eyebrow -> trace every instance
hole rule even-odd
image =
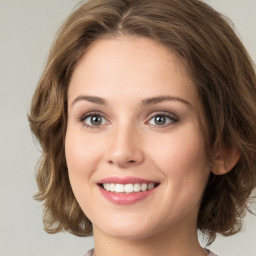
[[[192,104],[189,102],[179,97],[172,96],[168,96],[164,95],[165,96],[160,96],[143,99],[142,104],[143,105],[152,105],[167,101],[178,101],[192,107]],[[77,102],[82,100],[101,105],[106,105],[106,101],[102,98],[101,97],[84,95],[79,95],[81,96],[76,97],[72,103],[71,106],[72,106]]]
[[[71,106],[72,106],[77,102],[82,100],[97,104],[102,105],[106,105],[106,101],[103,98],[95,96],[79,95],[81,96],[76,97],[72,103]]]
[[[192,104],[189,102],[179,97],[171,96],[159,96],[157,97],[147,98],[142,101],[142,104],[145,105],[152,105],[167,101],[178,101],[187,105],[191,107],[192,107]]]

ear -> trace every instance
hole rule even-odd
[[[223,175],[227,173],[232,170],[232,169],[237,163],[240,158],[241,155],[239,150],[234,148],[230,148],[232,149],[219,150],[215,155],[212,167],[212,172],[216,175]]]

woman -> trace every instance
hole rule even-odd
[[[203,2],[196,0],[92,0],[81,5],[64,23],[51,50],[47,65],[34,95],[29,119],[32,131],[42,145],[43,153],[37,176],[39,191],[35,198],[45,201],[44,225],[49,234],[64,230],[79,236],[89,236],[93,233],[95,241],[95,250],[89,251],[86,255],[106,256],[111,255],[215,255],[200,246],[197,236],[198,229],[208,236],[208,242],[212,244],[217,234],[230,235],[237,233],[241,227],[241,219],[244,215],[251,192],[256,185],[255,155],[256,137],[256,80],[253,65],[246,51],[225,18]]]

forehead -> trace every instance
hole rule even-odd
[[[76,66],[72,76],[68,93],[68,99],[73,98],[83,93],[95,95],[99,95],[105,98],[113,99],[117,92],[120,94],[116,96],[130,96],[134,99],[142,97],[142,96],[147,98],[161,94],[172,94],[172,96],[182,97],[189,101],[196,101],[198,97],[196,88],[182,59],[172,51],[150,39],[146,38],[131,36],[120,36],[118,37],[108,37],[95,41],[87,50]]]

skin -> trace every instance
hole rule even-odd
[[[78,63],[73,74],[68,92],[68,121],[65,145],[67,163],[71,185],[78,202],[86,215],[93,223],[95,242],[95,251],[97,256],[130,255],[167,255],[206,255],[198,242],[196,224],[200,202],[210,171],[210,164],[207,155],[201,125],[203,119],[202,108],[195,86],[189,76],[185,65],[177,55],[164,47],[149,39],[129,36],[107,37],[94,42]],[[99,191],[97,181],[110,176],[126,177],[133,176],[161,183],[150,196],[131,205],[118,205],[106,200]],[[90,112],[96,112],[101,118],[101,123],[88,127],[91,123]],[[159,96],[168,96],[172,99],[156,102],[144,101]],[[166,122],[159,125],[154,118],[160,114],[166,116]],[[99,96],[105,103],[86,98],[85,96]]]

